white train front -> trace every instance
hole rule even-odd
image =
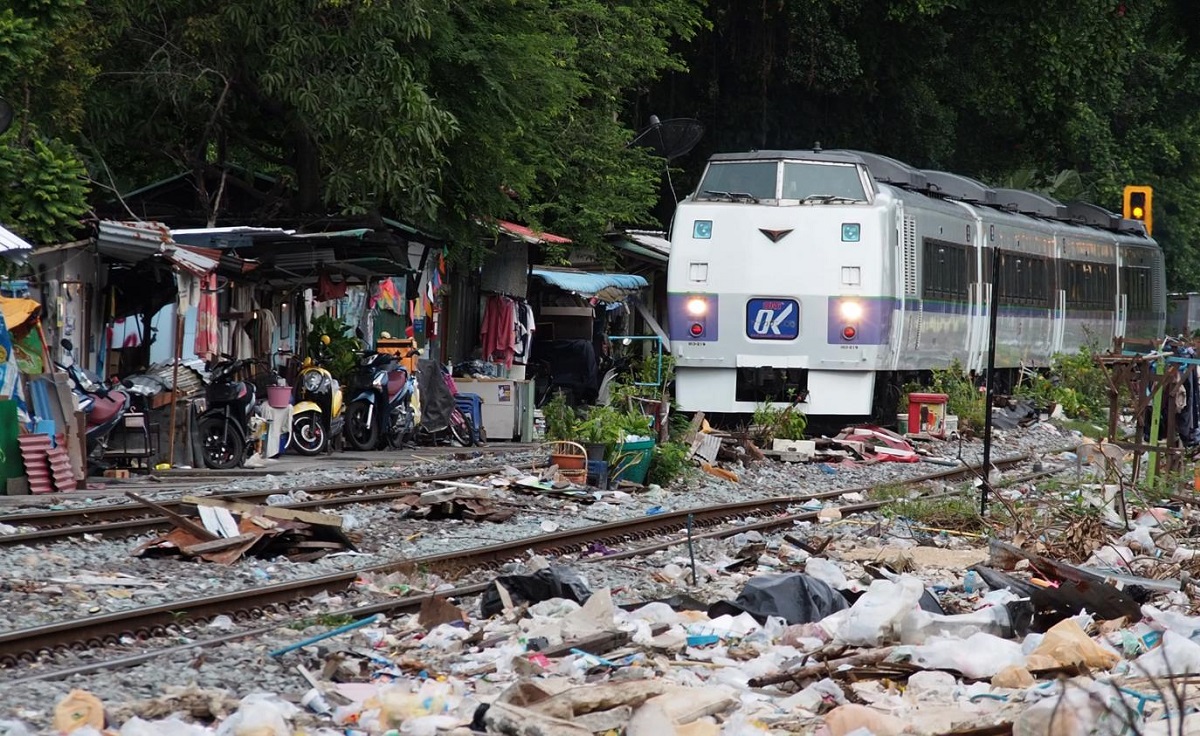
[[[676,363],[676,397],[683,411],[746,413],[765,401],[783,404],[796,399],[810,416],[894,414],[897,386],[907,373],[946,367],[956,359],[968,370],[980,374],[986,366],[993,249],[1000,248],[997,367],[1046,366],[1052,355],[1094,343],[1106,348],[1114,337],[1151,338],[1161,336],[1165,320],[1165,282],[1162,252],[1141,225],[1086,203],[1063,204],[1030,192],[989,188],[974,180],[942,172],[916,170],[892,159],[854,151],[765,151],[712,156],[697,191],[679,204],[674,218],[668,279],[670,339]]]

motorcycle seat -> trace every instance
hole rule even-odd
[[[119,413],[128,401],[124,393],[114,392],[107,397],[94,396],[94,404],[87,417],[89,424],[100,425],[109,421]]]
[[[394,397],[403,390],[408,380],[408,375],[406,371],[400,370],[388,372],[388,393],[389,397]]]

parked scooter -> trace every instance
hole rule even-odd
[[[68,375],[74,385],[73,392],[86,419],[86,446],[89,459],[93,462],[100,461],[106,448],[106,441],[111,432],[120,425],[125,415],[129,411],[131,398],[124,390],[106,387],[96,375],[79,367],[75,362],[72,354],[74,347],[70,340],[62,339],[61,344],[68,354],[67,363],[54,363],[57,367]]]
[[[315,362],[311,357],[306,359],[298,375],[294,391],[294,399],[292,411],[291,443],[300,454],[311,456],[332,450],[335,445],[340,446],[344,439],[343,393],[340,384],[333,377],[330,371],[321,364],[326,357],[323,353],[319,353]],[[321,337],[322,346],[328,346],[332,340],[327,334]]]
[[[206,390],[207,410],[199,417],[199,433],[202,443],[202,453],[205,466],[212,469],[229,469],[241,466],[249,455],[251,432],[251,421],[256,409],[256,388],[251,382],[236,380],[236,374],[244,368],[260,361],[251,359],[234,360],[227,356],[223,356],[210,370],[210,381]]]
[[[375,450],[383,443],[398,448],[411,441],[420,420],[419,390],[416,376],[400,365],[396,356],[365,350],[359,359],[359,367],[348,393],[355,398],[346,406],[345,439],[356,450]],[[420,350],[412,350],[407,357],[419,355]]]

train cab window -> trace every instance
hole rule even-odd
[[[847,200],[858,202],[867,201],[859,168],[855,165],[800,162],[784,162],[781,199],[795,201],[832,201],[843,202]]]
[[[707,169],[696,194],[696,199],[723,200],[731,199],[738,200],[748,198],[761,200],[765,199],[774,200],[776,196],[778,161],[736,161],[734,162],[715,162],[710,164]]]

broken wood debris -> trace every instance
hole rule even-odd
[[[182,500],[186,507],[195,507],[198,521],[172,511],[166,516],[175,527],[171,532],[148,541],[133,551],[137,557],[175,557],[198,559],[225,565],[232,564],[248,554],[266,559],[283,556],[294,562],[312,561],[332,552],[355,549],[355,542],[343,532],[341,516],[234,502],[219,498],[186,496]],[[162,508],[136,496],[137,501],[157,510]]]
[[[435,521],[439,520],[454,519],[499,523],[509,520],[516,512],[511,508],[499,508],[494,501],[476,494],[476,490],[451,487],[420,493],[413,493],[392,503],[391,509],[402,517]]]

